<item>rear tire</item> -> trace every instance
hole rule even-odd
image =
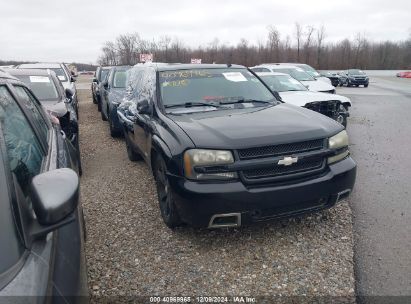
[[[164,222],[170,229],[183,225],[174,202],[172,191],[170,191],[170,184],[166,173],[167,169],[163,158],[158,156],[155,161],[155,167],[154,169],[157,193],[161,215]]]

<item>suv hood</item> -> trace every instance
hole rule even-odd
[[[321,101],[336,100],[340,101],[343,103],[347,103],[351,104],[351,100],[346,97],[339,95],[319,92],[307,91],[289,91],[285,92],[278,92],[284,102],[298,106],[302,107],[309,103],[317,101]]]
[[[308,85],[310,91],[315,91],[320,92],[331,91],[335,90],[334,86],[333,86],[330,84],[320,80],[313,80],[315,81],[309,80],[311,81],[301,81],[304,85]]]
[[[343,130],[343,126],[331,119],[325,116],[310,110],[292,105],[283,103],[271,107],[213,111],[180,115],[168,115],[191,139],[196,147],[203,148],[228,149],[235,149],[302,141],[329,137]]]

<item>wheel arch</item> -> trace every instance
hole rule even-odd
[[[170,149],[162,139],[155,135],[155,136],[152,137],[152,143],[150,151],[150,168],[153,175],[154,175],[154,170],[156,158],[158,155],[162,157],[165,161],[167,167],[168,163],[172,156]]]

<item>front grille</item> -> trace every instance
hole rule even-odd
[[[293,143],[277,145],[260,147],[244,149],[238,150],[238,155],[241,160],[276,156],[283,155],[287,155],[315,150],[319,150],[323,148],[325,143],[324,139],[317,139],[308,141]]]
[[[340,101],[331,100],[329,101],[313,102],[305,105],[306,108],[320,113],[329,117],[334,118],[338,113],[340,105]]]
[[[256,169],[248,170],[243,171],[243,174],[246,179],[257,179],[261,178],[274,177],[291,174],[309,171],[319,169],[323,166],[324,158],[315,158],[313,159],[306,159],[298,160],[298,162],[294,164],[287,166],[274,164],[274,165],[269,167]]]

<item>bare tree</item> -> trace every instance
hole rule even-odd
[[[120,57],[120,64],[127,65],[134,65],[137,61],[137,43],[140,39],[139,35],[136,33],[132,33],[134,34],[126,34],[118,36],[116,40],[117,49],[119,53]]]
[[[161,37],[159,43],[161,48],[163,49],[164,53],[164,61],[167,62],[168,62],[169,58],[168,59],[169,53],[169,49],[171,41],[171,37],[165,35]]]
[[[267,43],[269,51],[269,60],[273,59],[276,63],[280,61],[280,35],[279,31],[274,27],[276,26],[269,26],[268,29],[268,41]]]
[[[309,64],[310,54],[310,49],[312,40],[312,36],[315,30],[315,29],[313,26],[309,25],[306,27],[305,38],[304,46],[305,58],[305,63]]]
[[[301,26],[296,22],[295,29],[296,46],[291,43],[293,37],[287,36],[281,41],[279,30],[272,26],[267,27],[267,38],[258,40],[257,44],[253,44],[243,38],[233,47],[227,41],[221,42],[216,38],[206,45],[192,48],[185,46],[183,42],[176,37],[172,39],[168,36],[163,36],[158,39],[145,40],[140,37],[138,33],[119,35],[114,42],[110,41],[104,43],[97,61],[103,65],[134,64],[138,62],[138,54],[144,52],[152,52],[156,61],[175,62],[189,62],[190,58],[201,58],[203,62],[236,63],[246,65],[254,65],[272,60],[278,62],[282,60],[291,61],[301,61],[303,54],[306,62],[311,63],[314,44],[316,48],[316,55],[315,64],[322,69],[345,69],[354,67],[378,69],[405,69],[411,67],[411,32],[409,38],[403,41],[395,42],[391,41],[375,42],[369,42],[364,34],[357,34],[354,39],[346,39],[336,42],[324,43],[325,36],[325,27],[321,26],[316,33],[313,27],[305,27],[303,32]],[[302,54],[301,49],[305,52]]]
[[[322,68],[321,63],[322,63],[321,60],[322,54],[323,42],[326,36],[325,29],[324,25],[320,25],[322,26],[317,30],[317,66],[320,70]]]
[[[297,21],[295,24],[295,36],[297,44],[297,61],[300,62],[300,47],[302,36],[302,27]]]

